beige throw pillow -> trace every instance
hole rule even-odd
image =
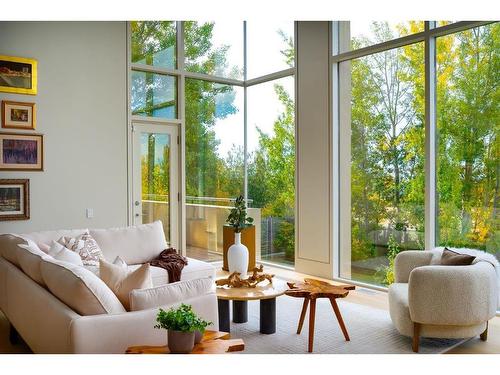
[[[129,295],[132,290],[137,289],[152,288],[152,280],[150,270],[150,265],[146,263],[134,271],[129,272],[127,268],[120,265],[116,265],[100,259],[99,265],[100,269],[100,278],[115,294],[126,309],[129,310]]]

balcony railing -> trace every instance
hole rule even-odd
[[[230,198],[200,197],[186,196],[186,234],[187,256],[194,258],[210,261],[217,261],[222,259],[223,245],[223,226],[235,199]],[[293,222],[293,218],[287,219],[272,217],[262,217],[260,208],[250,207],[253,201],[248,199],[248,215],[253,218],[256,229],[256,256],[258,260],[266,260],[281,263],[292,264],[293,255],[292,256],[275,244],[275,240],[281,226],[285,223]],[[170,220],[168,196],[162,195],[144,195],[142,200],[143,214],[143,222],[151,222],[157,220],[162,220],[167,238],[170,230]]]

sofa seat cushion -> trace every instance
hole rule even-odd
[[[200,278],[210,278],[215,279],[215,268],[209,263],[190,258],[186,258],[188,259],[188,264],[183,269],[181,275],[181,281],[190,280]],[[170,283],[169,282],[168,273],[164,268],[153,266],[150,267],[153,286],[158,286]],[[127,267],[132,271],[140,267],[140,265],[130,265]]]
[[[115,314],[122,313],[126,311],[123,306],[113,292],[108,288],[104,282],[91,272],[87,270],[83,267],[60,261],[54,259],[47,256],[42,259],[41,266],[41,272],[45,283],[52,294],[71,308],[80,315]]]
[[[89,234],[94,238],[101,249],[105,259],[110,263],[119,255],[127,264],[140,264],[149,262],[160,254],[160,252],[168,247],[165,237],[161,221],[156,221],[153,223],[128,227],[107,229],[91,229]]]
[[[131,291],[130,296],[130,311],[146,310],[147,309],[167,306],[182,302],[196,297],[205,295],[213,292],[215,285],[213,278],[198,278],[200,279],[187,280],[145,289],[136,289]]]
[[[28,239],[25,244],[18,244],[19,248],[17,252],[17,257],[20,266],[24,273],[40,285],[45,286],[41,272],[40,266],[43,257],[47,256],[47,254],[38,248],[37,244],[33,241]]]

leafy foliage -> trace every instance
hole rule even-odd
[[[206,327],[212,323],[204,320],[197,316],[192,309],[192,305],[181,304],[181,306],[176,309],[172,308],[167,311],[160,308],[156,318],[157,324],[153,328],[179,331],[184,332],[192,332],[197,330],[204,333]]]
[[[226,222],[233,227],[235,233],[240,233],[242,229],[248,225],[252,224],[254,220],[253,218],[247,216],[246,207],[245,200],[244,202],[244,197],[240,195],[235,201],[234,207],[231,210]]]

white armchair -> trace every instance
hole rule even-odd
[[[389,287],[389,294],[390,316],[395,326],[400,333],[413,338],[413,351],[418,352],[420,337],[450,338],[464,338],[479,335],[483,341],[487,339],[488,320],[495,316],[498,303],[498,288],[495,269],[489,262],[480,262],[466,266],[449,266],[433,265],[433,260],[441,254],[434,251],[405,251],[398,254],[395,260],[395,283]]]

